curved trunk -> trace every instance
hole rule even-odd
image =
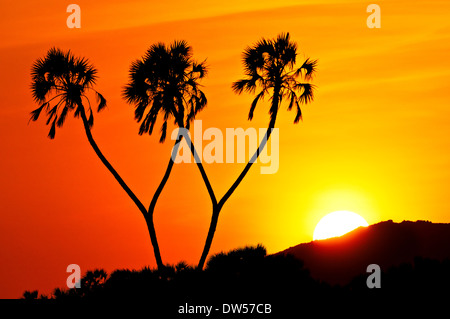
[[[159,197],[167,182],[174,164],[173,160],[176,156],[179,147],[182,140],[184,136],[186,141],[188,144],[199,169],[204,182],[206,186],[212,202],[214,206],[217,202],[217,201],[210,183],[202,164],[198,159],[199,158],[194,146],[190,139],[188,135],[185,136],[180,134],[175,142],[174,146],[172,150],[171,156],[164,175],[158,187],[153,196],[149,207],[148,214],[146,219],[149,229],[150,235],[155,234],[153,219],[153,216],[157,201]],[[158,253],[159,259],[161,259],[159,250],[154,254]],[[154,238],[156,242],[156,234]]]
[[[205,243],[203,251],[201,257],[197,266],[197,269],[202,270],[206,261],[206,259],[209,253],[216,228],[217,225],[220,212],[220,208],[219,210],[217,206],[213,208],[213,210],[210,225]]]
[[[167,182],[171,172],[174,163],[171,156],[167,167],[164,175],[158,187],[153,196],[149,206],[148,213],[146,216],[147,225],[152,242],[153,244],[153,241],[157,242],[156,232],[155,230],[153,216],[157,201],[161,193]],[[157,250],[153,245],[156,261],[157,261],[158,269],[162,269],[164,267],[160,253],[159,246],[156,246]],[[175,143],[173,148],[172,155],[177,152],[181,139],[177,139]]]
[[[152,198],[148,211],[149,215],[152,215],[154,211],[156,204],[157,201],[164,187],[167,182],[173,167],[174,161],[172,160],[173,156],[173,154],[176,154],[178,150],[179,144],[181,142],[181,138],[178,138],[175,143],[172,152],[169,162],[164,175],[159,185]]]
[[[158,268],[162,267],[162,263],[159,251],[159,246],[157,240],[152,218],[148,218],[147,211],[145,207],[124,181],[113,167],[108,161],[102,153],[94,140],[90,130],[88,120],[84,111],[84,107],[80,106],[81,110],[80,114],[83,122],[86,135],[91,146],[94,150],[96,154],[102,162],[114,177],[127,194],[133,201],[139,209],[144,217],[146,221],[148,227],[153,248]]]
[[[269,139],[273,129],[275,127],[275,123],[278,110],[279,98],[279,91],[275,87],[272,103],[272,113],[271,120],[268,127],[264,137],[259,146],[250,160],[246,165],[244,169],[233,184],[217,204],[213,203],[213,210],[210,225],[202,254],[197,267],[199,270],[203,269],[205,263],[211,247],[221,209],[222,209],[225,203],[233,193],[239,185],[250,169],[253,164],[257,159],[264,148],[266,144]]]
[[[212,203],[214,208],[217,204],[217,200],[214,192],[201,161],[200,160],[197,152],[193,143],[188,135],[185,136],[186,141],[190,147],[190,149],[201,175],[206,187]]]

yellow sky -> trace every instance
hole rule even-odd
[[[50,288],[64,285],[66,265],[78,262],[84,270],[101,267],[111,270],[124,267],[139,268],[154,261],[145,224],[137,209],[101,164],[87,142],[80,123],[70,117],[52,142],[46,138],[47,130],[43,120],[28,124],[29,113],[34,107],[29,88],[31,63],[54,45],[89,58],[99,71],[98,89],[108,100],[108,110],[96,116],[93,133],[101,149],[140,198],[147,205],[164,171],[172,143],[158,144],[159,136],[138,136],[132,108],[121,100],[120,93],[127,79],[129,65],[156,41],[170,42],[176,39],[186,39],[193,47],[197,60],[207,59],[210,70],[205,86],[209,107],[199,115],[204,127],[266,127],[268,123],[267,102],[258,106],[253,122],[246,121],[252,95],[235,96],[230,87],[232,82],[242,77],[241,50],[263,37],[273,37],[282,32],[289,32],[300,48],[300,58],[309,57],[320,60],[315,83],[318,87],[315,102],[303,108],[304,121],[294,126],[295,113],[281,110],[277,123],[280,130],[280,169],[276,175],[261,175],[256,164],[223,209],[211,252],[216,252],[247,244],[263,243],[271,253],[311,240],[315,224],[326,214],[335,210],[350,210],[362,215],[370,224],[383,220],[426,219],[436,222],[450,222],[447,190],[450,180],[449,126],[450,28],[448,1],[380,1],[382,29],[369,29],[366,25],[368,1],[278,1],[183,2],[121,1],[78,1],[82,11],[82,28],[70,31],[65,24],[67,3],[2,1],[0,28],[0,100],[1,172],[0,213],[0,241],[5,259],[0,267],[0,296],[17,296],[26,289]],[[158,204],[155,219],[164,262],[172,263],[182,260],[195,263],[200,256],[210,216],[208,196],[195,165],[177,164]],[[243,167],[237,164],[205,164],[217,196],[224,194]]]

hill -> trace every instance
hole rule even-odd
[[[312,277],[330,284],[338,284],[345,285],[358,275],[365,273],[369,264],[378,264],[383,272],[394,266],[398,266],[403,263],[413,263],[415,257],[420,257],[438,260],[450,259],[450,224],[434,223],[426,221],[404,221],[398,224],[390,220],[364,227],[360,227],[343,236],[301,244],[287,249],[274,255],[284,255],[289,254],[303,261],[306,268],[309,269]]]

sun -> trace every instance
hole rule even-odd
[[[335,211],[324,216],[318,223],[315,228],[313,235],[313,240],[318,240],[341,236],[361,226],[368,226],[367,222],[364,218],[357,214],[353,212],[347,211]]]

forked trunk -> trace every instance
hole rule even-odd
[[[272,103],[272,107],[273,111],[270,123],[262,141],[254,154],[241,173],[237,179],[217,204],[213,203],[213,211],[211,219],[210,225],[202,254],[197,267],[200,270],[202,270],[204,266],[212,244],[213,239],[216,229],[220,213],[225,203],[236,189],[248,172],[253,164],[257,159],[264,148],[266,144],[269,139],[273,129],[275,127],[275,123],[278,110],[279,98],[279,94],[274,92]],[[279,91],[273,90],[277,93]]]
[[[201,162],[196,159],[198,159],[198,155],[193,144],[190,139],[188,134],[179,134],[176,140],[164,175],[157,189],[154,194],[150,203],[146,220],[150,235],[153,241],[157,242],[156,239],[156,235],[154,227],[153,217],[156,204],[168,180],[171,173],[178,150],[182,141],[183,137],[185,137],[186,141],[190,147],[191,152],[196,162],[199,169],[204,182],[207,188],[209,194],[213,203],[216,203],[216,199],[211,185],[208,179],[205,171]],[[155,256],[157,260],[161,260],[159,248],[156,250],[155,248]],[[178,119],[178,125],[180,129],[184,129],[182,121]],[[163,267],[162,263],[157,267],[159,268]]]
[[[91,133],[85,111],[83,106],[78,106],[82,109],[80,113],[83,122],[86,135],[90,144],[94,150],[96,154],[102,162],[133,201],[139,209],[143,215],[146,221],[150,235],[151,240],[157,265],[160,270],[163,266],[162,261],[153,222],[153,218],[147,215],[147,210],[128,186],[123,180],[117,172],[108,161],[102,153],[96,143]]]

